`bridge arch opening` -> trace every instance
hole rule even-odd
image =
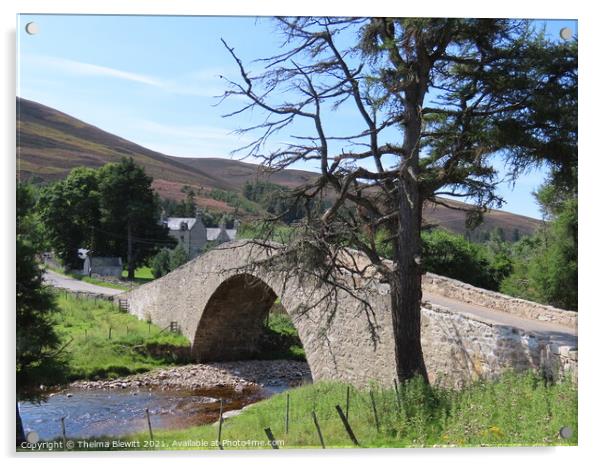
[[[196,331],[192,347],[192,352],[195,359],[202,362],[253,359],[259,357],[263,349],[262,344],[266,337],[266,324],[268,315],[278,296],[271,287],[259,278],[247,273],[243,273],[229,278],[220,284],[207,302]]]

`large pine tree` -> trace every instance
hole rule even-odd
[[[572,52],[539,36],[529,21],[497,19],[361,18],[278,18],[285,40],[278,54],[256,62],[255,73],[251,73],[232,47],[223,42],[240,69],[240,79],[229,81],[230,88],[224,96],[245,96],[248,104],[228,114],[234,116],[247,111],[261,114],[261,122],[241,130],[259,136],[243,149],[272,168],[281,169],[305,160],[319,165],[321,175],[294,192],[301,204],[330,195],[335,201],[325,213],[307,219],[309,241],[322,252],[316,256],[331,264],[323,269],[334,275],[344,269],[348,273],[348,262],[336,256],[341,251],[332,244],[345,244],[364,252],[389,286],[398,378],[404,380],[416,374],[427,377],[420,341],[422,211],[425,201],[453,208],[441,195],[463,199],[473,204],[466,221],[473,226],[488,207],[499,206],[502,201],[495,190],[498,179],[494,157],[498,155],[512,162],[515,175],[532,164],[552,159],[557,132],[553,123],[563,116],[553,110],[549,93],[574,74]],[[356,115],[356,124],[337,131],[328,123],[342,107]],[[388,266],[378,254],[376,235],[385,230],[392,250],[393,267]],[[266,144],[275,134],[290,127],[289,144]]]

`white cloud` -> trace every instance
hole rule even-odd
[[[89,76],[101,76],[108,77],[130,81],[158,87],[164,86],[162,82],[154,77],[142,74],[125,71],[109,67],[82,62],[72,60],[63,58],[47,56],[32,56],[31,60],[39,65],[50,67],[73,74]]]
[[[231,70],[215,67],[198,70],[169,79],[162,79],[151,75],[122,70],[106,66],[83,62],[59,57],[39,55],[27,55],[22,58],[38,67],[49,68],[72,75],[114,78],[150,86],[171,94],[205,97],[217,97],[222,95],[226,88],[226,82],[220,78]]]
[[[224,67],[210,67],[201,69],[184,74],[173,79],[167,80],[163,83],[164,90],[175,94],[208,97],[219,97],[223,95],[228,86],[227,80],[222,78],[230,76],[237,71],[232,68]],[[235,99],[240,96],[232,95],[229,99]]]

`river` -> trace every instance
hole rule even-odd
[[[64,418],[66,437],[80,439],[105,436],[118,437],[148,430],[146,412],[148,408],[153,429],[180,429],[215,422],[219,417],[220,399],[224,399],[224,411],[238,410],[247,405],[289,388],[285,384],[240,392],[230,388],[208,389],[194,391],[174,390],[160,390],[147,388],[115,390],[97,389],[66,389],[51,395],[46,402],[39,404],[24,402],[20,403],[20,410],[25,431],[35,431],[41,440],[51,440],[62,436],[61,418]]]

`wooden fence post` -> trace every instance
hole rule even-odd
[[[61,426],[62,437],[63,445],[64,450],[66,447],[66,434],[65,421],[65,417],[62,417],[60,418]]]
[[[219,414],[218,433],[218,446],[220,450],[223,450],[223,446],[221,442],[221,438],[223,421],[223,399],[220,399],[220,410]]]
[[[376,425],[377,431],[380,432],[380,427],[378,415],[374,396],[372,389],[369,393],[370,394],[371,402],[374,416]]]
[[[351,386],[347,385],[346,396],[346,406],[345,415],[347,419],[349,419],[349,415],[350,397],[350,387]]]
[[[394,385],[396,396],[398,411],[401,412],[401,401],[400,394],[398,386],[397,380],[395,377],[394,381]]]
[[[316,427],[320,442],[323,449],[325,449],[325,446],[323,438],[321,431],[315,411],[312,411],[312,415],[314,423]]]
[[[286,405],[285,424],[285,433],[288,434],[289,432],[289,420],[290,400],[290,395],[288,392],[286,395]]]
[[[265,433],[269,440],[269,442],[272,448],[275,449],[279,449],[279,448],[271,430],[270,427],[266,427],[264,430]]]
[[[149,409],[147,407],[146,410],[146,415],[149,432],[150,436],[151,442],[155,440],[154,439],[151,422],[150,417]]]
[[[352,441],[356,446],[360,446],[360,445],[352,430],[350,425],[342,409],[339,404],[335,406],[336,410],[349,436]]]

